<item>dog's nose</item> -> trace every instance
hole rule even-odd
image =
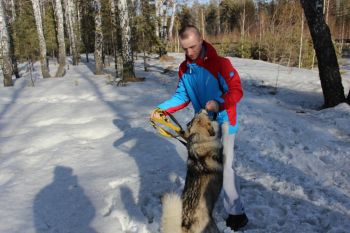
[[[204,113],[204,114],[208,115],[208,114],[207,110],[203,109],[202,108],[199,112],[199,114]]]

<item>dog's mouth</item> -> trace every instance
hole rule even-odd
[[[203,124],[203,127],[207,129],[208,135],[208,136],[212,137],[216,136],[217,133],[219,128],[218,129],[218,124],[216,120],[204,109],[203,109],[198,113],[197,113],[195,117],[189,122],[186,124],[187,128],[186,133],[187,131],[187,135],[185,135],[189,138],[192,134],[196,134],[196,132],[192,132],[192,130],[191,129],[194,124],[198,124],[197,119],[198,121],[197,116],[201,114],[205,116],[205,118],[208,118],[202,123],[198,123],[201,125]],[[209,123],[210,124],[209,126],[206,124]],[[204,123],[204,122],[208,122],[206,123]]]
[[[212,137],[216,135],[216,133],[213,127],[209,129],[208,132],[211,137]]]

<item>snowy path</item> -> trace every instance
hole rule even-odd
[[[59,232],[90,233],[158,233],[161,210],[160,197],[171,190],[180,192],[184,182],[186,153],[185,148],[176,141],[158,136],[148,122],[148,115],[152,108],[170,96],[176,88],[176,68],[183,56],[177,56],[175,61],[162,63],[154,59],[150,59],[150,72],[142,72],[142,63],[137,63],[137,75],[147,79],[142,83],[133,83],[125,87],[114,87],[106,84],[105,76],[94,76],[91,70],[84,63],[76,67],[71,66],[65,79],[36,80],[35,87],[28,87],[28,78],[17,80],[14,88],[0,88],[0,232],[23,233]],[[263,62],[240,59],[232,59],[240,74],[246,94],[239,107],[241,127],[236,142],[237,168],[241,181],[243,199],[250,222],[243,232],[347,232],[350,227],[350,137],[350,107],[344,104],[331,109],[316,111],[322,101],[317,73],[313,71],[290,69]],[[214,216],[222,232],[231,233],[224,225],[225,214],[221,199],[217,204]],[[192,118],[192,109],[187,109],[175,114],[183,125]],[[350,75],[343,79],[346,90],[350,87]],[[162,73],[167,66],[171,72]],[[276,79],[278,84],[275,92]]]

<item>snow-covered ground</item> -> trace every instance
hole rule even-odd
[[[172,95],[177,83],[177,67],[183,57],[183,54],[170,54],[175,57],[175,61],[161,62],[154,58],[149,59],[149,72],[144,72],[141,60],[136,61],[136,75],[147,78],[145,82],[131,83],[124,87],[107,86],[106,75],[97,76],[93,75],[93,64],[82,63],[78,66],[70,65],[65,78],[40,79],[39,64],[35,63],[34,88],[23,64],[22,69],[23,78],[16,80],[14,87],[0,87],[0,233],[7,233],[123,233],[158,233],[161,211],[160,197],[168,191],[181,192],[186,172],[186,150],[178,141],[157,135],[148,120],[149,113],[155,106]],[[317,71],[283,67],[265,62],[232,58],[233,63],[240,73],[245,95],[239,106],[241,128],[236,138],[237,171],[241,179],[242,196],[250,223],[242,230],[247,233],[264,232],[330,232],[335,233],[350,232],[350,106],[343,104],[336,107],[319,111],[323,100]],[[221,197],[216,206],[214,216],[221,231],[227,233],[232,232],[224,225],[225,213]],[[190,107],[174,115],[183,125],[192,118],[193,111]],[[350,86],[350,70],[343,74],[343,84],[347,94]],[[51,64],[51,75],[55,73],[55,65]],[[105,72],[113,72],[112,66],[106,68]]]

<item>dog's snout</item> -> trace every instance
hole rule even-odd
[[[199,112],[199,114],[203,114],[201,113],[208,115],[208,111],[204,109],[201,109]]]

